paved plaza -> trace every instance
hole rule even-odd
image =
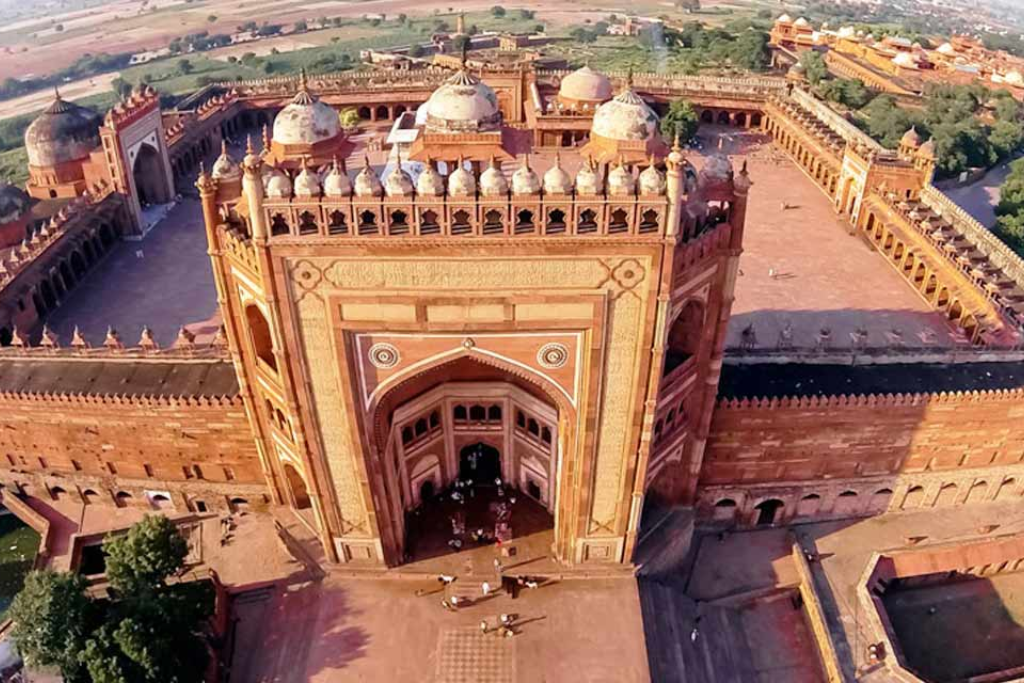
[[[710,126],[701,129],[705,152],[688,152],[688,157],[699,168],[710,151],[729,155],[737,172],[745,159],[753,184],[749,200],[737,289],[727,340],[727,348],[740,348],[743,329],[753,325],[758,349],[775,349],[785,325],[791,325],[793,348],[814,348],[819,331],[830,328],[833,348],[853,347],[852,336],[860,327],[868,331],[867,345],[874,348],[892,346],[896,331],[907,346],[922,346],[922,334],[934,339],[934,346],[951,346],[950,327],[865,240],[850,234],[852,227],[837,217],[826,195],[787,157],[758,133],[738,133],[734,130]]]
[[[108,326],[112,326],[119,332],[122,342],[129,346],[137,344],[143,326],[148,324],[160,346],[173,344],[180,326],[186,325],[202,339],[215,331],[219,319],[215,288],[200,205],[197,199],[185,198],[140,241],[120,241],[73,290],[59,307],[46,320],[65,345],[69,342],[76,324],[88,342],[96,346],[103,342]]]

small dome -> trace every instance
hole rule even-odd
[[[733,171],[731,162],[724,156],[716,154],[708,158],[700,172],[699,177],[702,182],[719,182],[728,180],[731,176]]]
[[[385,180],[385,189],[387,196],[392,197],[412,196],[414,189],[414,184],[410,175],[403,169],[399,160],[393,169],[388,175]]]
[[[538,194],[542,186],[540,180],[536,174],[529,166],[528,158],[524,158],[522,166],[514,172],[512,178],[512,190],[514,194],[519,195]]]
[[[29,195],[19,188],[4,181],[0,181],[0,224],[8,223],[16,220],[20,218],[29,210],[31,203]]]
[[[436,90],[432,94],[426,103],[426,127],[430,132],[452,133],[473,132],[494,130],[500,127],[501,117],[496,95],[491,88],[464,70],[460,70]]]
[[[424,169],[417,178],[416,186],[416,190],[419,195],[426,196],[439,196],[444,194],[445,187],[443,178],[434,168],[430,163],[427,163]]]
[[[306,198],[319,196],[321,190],[318,176],[314,173],[310,171],[304,162],[303,166],[294,183],[294,192],[296,196]]]
[[[543,186],[545,193],[552,194],[571,194],[573,187],[572,177],[560,167],[560,158],[556,153],[555,164],[544,174],[543,181]]]
[[[345,197],[350,195],[352,191],[352,185],[346,173],[342,172],[336,160],[331,169],[324,178],[323,185],[324,194],[329,197]]]
[[[465,168],[463,160],[460,160],[456,168],[449,174],[448,181],[448,191],[450,196],[463,197],[470,196],[474,194],[476,190],[476,180],[472,173]]]
[[[212,177],[221,180],[235,180],[241,177],[241,170],[238,164],[229,155],[226,142],[222,142],[222,149],[221,154],[214,163],[211,172]]]
[[[639,180],[639,186],[642,194],[660,195],[666,193],[667,184],[666,177],[654,164],[652,158],[652,163],[645,170],[640,173]]]
[[[658,116],[631,88],[627,89],[613,99],[603,104],[596,110],[591,129],[592,133],[606,139],[624,141],[646,141],[656,136],[658,127]]]
[[[292,193],[292,183],[287,174],[277,167],[271,167],[269,174],[265,178],[265,191],[267,197],[275,199],[290,198]]]
[[[930,139],[922,144],[918,151],[919,155],[929,158],[936,159],[936,146],[934,139]]]
[[[609,194],[617,196],[631,195],[635,193],[635,180],[633,174],[620,162],[617,167],[612,170],[609,174],[608,181],[608,186]]]
[[[480,177],[480,190],[482,195],[487,196],[500,196],[507,195],[509,191],[509,184],[504,174],[497,165],[493,157],[492,157],[488,166],[482,173]]]
[[[601,175],[594,166],[589,157],[577,173],[575,183],[576,190],[579,195],[590,196],[600,195],[603,190],[603,179]]]
[[[64,100],[57,93],[53,102],[26,129],[24,138],[29,164],[36,167],[55,166],[66,162],[82,160],[89,157],[90,153],[100,145],[99,129],[103,120],[101,115],[92,110]]]
[[[1022,76],[1021,72],[1017,70],[1011,70],[1004,77],[1006,82],[1018,86],[1024,86],[1024,76]]]
[[[607,76],[594,71],[587,65],[567,75],[562,81],[559,90],[559,96],[566,99],[587,102],[603,102],[611,99],[613,93],[611,83]]]
[[[360,197],[373,196],[379,196],[382,192],[382,187],[380,179],[371,167],[367,158],[364,163],[364,168],[356,175],[354,186],[355,195]]]
[[[923,143],[920,136],[916,130],[916,126],[912,126],[901,138],[901,144],[905,146],[917,148]]]
[[[280,144],[291,145],[309,145],[331,139],[341,134],[339,115],[331,106],[313,97],[309,92],[306,85],[305,74],[301,78],[299,91],[292,100],[275,118],[273,126],[273,141]]]
[[[916,68],[916,62],[911,54],[906,52],[901,52],[892,59],[893,63],[899,66],[907,68]]]
[[[792,23],[792,18],[787,14],[782,14],[776,21],[779,23]]]
[[[956,54],[956,51],[950,42],[946,42],[937,47],[937,52],[944,55],[949,56]]]
[[[800,17],[794,22],[794,26],[799,27],[809,27],[809,22],[805,18]]]

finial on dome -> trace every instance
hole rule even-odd
[[[245,151],[247,156],[254,155],[254,149],[252,139],[252,135],[247,133],[246,138],[246,146]]]
[[[262,135],[263,153],[269,151],[271,142],[270,134],[268,125],[264,124],[262,131]]]
[[[59,90],[59,86],[56,84],[54,84],[54,93],[55,99],[59,101],[62,100],[61,94]]]
[[[227,154],[228,156],[228,148],[227,141],[223,139],[222,138],[221,149],[221,154],[226,156]]]
[[[308,84],[307,73],[305,67],[300,69],[299,86],[299,91],[308,91]]]
[[[682,150],[680,143],[680,137],[679,132],[677,127],[674,137],[673,141],[672,150],[673,151],[681,152]]]
[[[89,344],[82,334],[78,326],[76,325],[73,330],[72,337],[70,344],[71,347],[77,350],[83,350],[89,348]]]

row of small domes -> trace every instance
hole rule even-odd
[[[352,182],[336,163],[326,173],[319,174],[305,166],[293,179],[281,169],[268,165],[264,175],[264,188],[268,198],[313,197],[324,195],[330,197],[358,196],[364,197],[385,195],[389,197],[426,196],[442,196],[467,197],[479,193],[483,196],[526,195],[543,193],[569,195],[575,190],[578,195],[595,196],[604,192],[605,182],[599,169],[588,163],[581,167],[574,180],[557,162],[541,178],[530,167],[526,160],[508,179],[493,160],[478,178],[461,164],[445,177],[428,164],[415,180],[398,164],[382,181],[367,162]],[[608,173],[607,193],[616,196],[632,195],[638,191],[645,195],[663,195],[668,187],[665,174],[652,164],[636,176],[620,163]]]

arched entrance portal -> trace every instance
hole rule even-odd
[[[139,149],[133,165],[133,182],[140,205],[144,208],[149,205],[166,203],[172,200],[169,192],[165,166],[158,152],[150,144],[142,144]]]
[[[551,387],[497,365],[501,362],[464,355],[405,378],[383,394],[374,410],[372,430],[379,446],[379,466],[384,470],[379,499],[388,501],[388,510],[380,512],[382,536],[391,564],[421,561],[444,554],[494,550],[485,548],[498,541],[516,544],[518,557],[550,555],[559,498],[557,475],[560,452],[572,409]]]
[[[499,449],[481,442],[463,447],[460,453],[459,468],[459,479],[463,481],[470,481],[481,484],[489,484],[502,478],[502,474]]]
[[[285,464],[283,468],[287,479],[292,499],[293,506],[297,511],[311,508],[311,502],[305,482],[293,466],[289,464]]]

